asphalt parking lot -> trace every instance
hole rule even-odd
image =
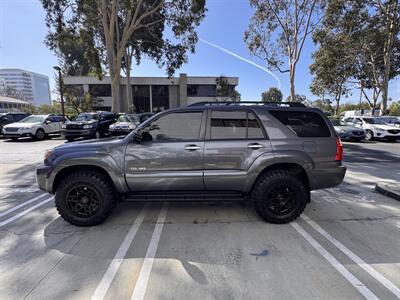
[[[34,168],[42,159],[44,150],[66,142],[57,137],[39,142],[28,139],[15,142],[0,139],[0,299],[284,299],[395,299],[400,297],[400,202],[374,192],[373,187],[377,181],[392,183],[400,181],[400,143],[371,142],[367,143],[345,143],[345,164],[349,168],[344,182],[336,188],[313,192],[311,201],[301,218],[291,224],[275,225],[262,222],[250,206],[233,203],[206,204],[192,203],[121,203],[104,224],[90,228],[80,228],[67,224],[57,215],[52,196],[39,191],[35,185]]]

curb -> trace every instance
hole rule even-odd
[[[395,199],[400,201],[400,192],[398,192],[390,188],[390,185],[382,184],[377,183],[375,187],[375,190],[380,193],[387,196]]]

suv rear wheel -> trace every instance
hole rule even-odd
[[[308,198],[308,192],[302,181],[285,170],[270,171],[258,179],[251,193],[251,197],[254,202],[257,213],[266,221],[271,223],[280,224],[289,223],[298,217],[304,211]]]
[[[101,223],[110,215],[116,204],[116,199],[113,187],[107,178],[102,174],[92,171],[79,171],[66,177],[60,184],[57,189],[55,199],[56,207],[61,217],[68,222],[74,225],[81,226],[93,226]]]

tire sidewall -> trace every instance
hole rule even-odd
[[[77,176],[72,178],[66,183],[60,186],[56,193],[55,198],[56,206],[59,212],[64,219],[71,223],[75,225],[82,226],[89,226],[96,225],[102,222],[109,213],[109,211],[113,209],[113,200],[109,190],[102,185],[96,184],[92,178],[85,176]],[[94,190],[98,194],[100,206],[94,215],[90,217],[79,217],[71,213],[70,209],[68,207],[66,200],[67,195],[70,190],[78,185],[82,185],[82,184],[86,185],[90,188]]]
[[[38,140],[43,140],[45,137],[45,133],[43,129],[39,129],[36,131],[35,138]],[[42,133],[42,136],[40,137],[39,133]]]
[[[366,130],[366,134],[365,138],[368,142],[369,141],[373,140],[374,136],[373,137],[373,132],[370,130]]]

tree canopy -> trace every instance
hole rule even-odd
[[[250,21],[248,29],[244,35],[244,40],[247,44],[250,53],[266,62],[268,68],[273,71],[278,71],[282,73],[289,73],[290,79],[290,98],[294,102],[295,94],[295,79],[296,67],[301,55],[304,44],[307,38],[317,27],[322,15],[325,1],[319,0],[287,1],[288,0],[250,0],[251,7],[255,8],[255,12]]]
[[[126,49],[130,46],[134,57],[138,63],[143,55],[147,56],[154,60],[160,67],[164,67],[168,75],[172,76],[175,70],[187,61],[187,51],[194,52],[197,41],[197,35],[195,28],[199,25],[205,14],[205,0],[79,0],[70,1],[60,0],[40,0],[46,12],[46,23],[49,29],[47,40],[48,45],[62,58],[64,54],[61,50],[65,33],[74,37],[76,36],[83,39],[82,35],[87,34],[92,44],[86,44],[88,48],[84,53],[93,54],[84,56],[92,63],[96,56],[102,58],[102,63],[107,67],[112,83],[112,111],[119,112],[120,85],[120,77],[121,69],[124,65],[130,68],[126,60]]]
[[[261,97],[263,102],[281,102],[283,98],[282,92],[277,88],[276,87],[272,87],[267,90],[267,91],[262,93]]]

